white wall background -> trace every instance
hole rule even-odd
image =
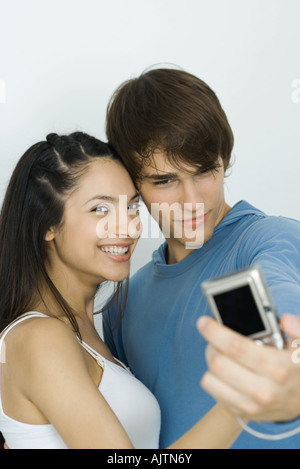
[[[244,198],[268,213],[300,219],[299,201],[300,147],[300,0],[40,0],[0,0],[0,201],[17,160],[30,145],[45,138],[46,134],[53,131],[60,133],[83,130],[105,140],[105,109],[110,96],[119,84],[130,77],[139,75],[145,68],[158,63],[174,63],[205,80],[216,91],[227,114],[235,135],[234,153],[236,161],[226,182],[227,201],[232,204]],[[160,244],[161,240],[142,239],[133,258],[132,272],[150,259],[153,248]]]

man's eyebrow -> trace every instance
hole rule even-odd
[[[172,173],[164,173],[160,174],[156,173],[149,174],[145,174],[141,177],[144,179],[149,179],[158,181],[160,180],[171,179],[175,179],[179,177],[178,173]],[[203,173],[203,168],[197,166],[193,172],[192,171],[189,173],[196,175],[200,173]]]
[[[96,195],[94,196],[86,202],[86,203],[90,202],[94,200],[100,200],[116,203],[119,201],[118,198],[106,195]],[[130,202],[131,201],[139,197],[141,197],[140,196],[139,192],[137,192],[130,198]],[[121,193],[120,195],[122,195]]]
[[[154,174],[149,174],[143,175],[143,179],[161,180],[170,179],[174,179],[178,177],[178,174],[174,173],[162,173],[164,174],[152,173]]]

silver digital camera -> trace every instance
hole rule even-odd
[[[265,345],[272,345],[279,349],[285,348],[285,339],[280,327],[280,324],[276,313],[276,309],[268,290],[266,283],[259,265],[254,265],[247,268],[213,279],[203,282],[201,286],[210,307],[213,316],[221,323],[228,327]]]

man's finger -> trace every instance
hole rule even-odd
[[[231,358],[236,362],[255,372],[265,376],[276,377],[280,364],[290,362],[290,356],[286,357],[287,352],[279,351],[273,347],[258,346],[255,341],[251,340],[220,324],[216,321],[208,317],[201,317],[197,322],[197,326],[200,332],[203,336],[215,349]]]
[[[277,388],[276,384],[266,376],[257,374],[245,367],[240,365],[235,361],[223,354],[214,354],[210,359],[209,366],[211,374],[213,375],[236,391],[240,393],[251,402],[256,403],[260,406],[269,404],[272,400],[274,392]]]
[[[201,379],[200,383],[204,390],[214,397],[214,399],[227,407],[236,415],[253,415],[259,410],[256,404],[254,403],[246,396],[234,389],[229,385],[221,380],[210,372],[206,372]]]
[[[292,339],[300,339],[300,318],[296,316],[289,314],[284,314],[281,319],[281,326],[284,332],[289,335]]]

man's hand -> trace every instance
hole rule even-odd
[[[300,415],[300,364],[295,358],[295,348],[288,348],[284,350],[278,350],[272,347],[258,345],[253,341],[231,330],[208,317],[201,317],[197,323],[198,330],[210,344],[207,348],[207,359],[209,371],[204,374],[201,381],[202,387],[217,400],[225,405],[237,415],[248,415],[251,420],[262,421],[286,421],[294,419]],[[300,318],[290,315],[283,315],[281,322],[282,329],[293,339],[300,339]],[[293,343],[300,345],[300,341]]]

